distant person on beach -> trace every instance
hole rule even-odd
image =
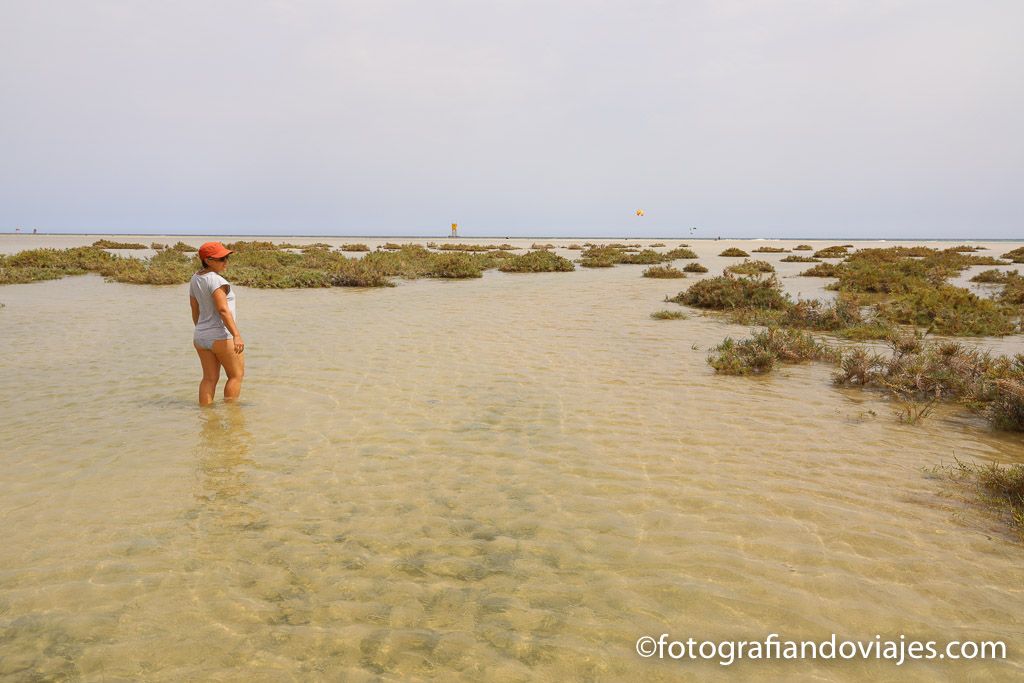
[[[194,326],[194,344],[202,364],[203,376],[199,388],[199,405],[207,405],[213,402],[222,365],[227,375],[227,381],[224,388],[224,400],[234,400],[239,398],[244,374],[244,343],[235,322],[235,294],[231,285],[221,274],[227,269],[229,256],[232,252],[219,242],[206,242],[197,250],[203,268],[192,276],[190,283],[190,301]]]

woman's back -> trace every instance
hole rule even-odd
[[[201,272],[193,275],[190,282],[190,295],[198,302],[200,314],[195,330],[197,336],[209,333],[221,333],[220,338],[230,338],[231,336],[218,311],[213,298],[214,291],[227,285],[226,295],[227,303],[232,316],[235,317],[235,293],[229,282],[215,271]]]

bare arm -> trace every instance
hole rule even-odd
[[[200,312],[199,306],[197,300],[193,297],[190,296],[190,301],[192,317],[193,322],[194,326],[197,325]]]
[[[235,353],[241,353],[244,349],[244,343],[238,330],[227,302],[226,287],[230,285],[226,285],[214,290],[212,295],[214,303],[224,324],[233,337]]]

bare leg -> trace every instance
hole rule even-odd
[[[227,376],[227,380],[224,390],[224,400],[234,400],[239,398],[244,374],[244,354],[235,354],[233,340],[218,340],[213,343],[213,350],[219,363],[223,366]]]
[[[201,362],[203,373],[203,377],[199,386],[199,405],[203,406],[211,404],[213,402],[217,384],[220,376],[220,364],[214,352],[195,345],[198,354]]]

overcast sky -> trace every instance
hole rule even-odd
[[[279,234],[442,235],[455,220],[465,235],[638,236],[716,236],[1024,238],[1024,3],[1019,0],[654,2],[499,1],[182,1],[0,0],[0,230]]]

